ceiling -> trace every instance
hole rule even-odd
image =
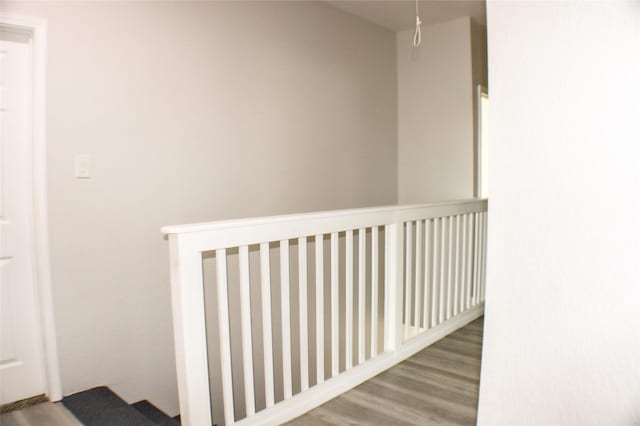
[[[415,27],[415,1],[407,0],[327,0],[326,2],[344,11],[394,31],[406,30]],[[419,0],[420,19],[425,24],[434,24],[465,16],[469,16],[476,22],[486,25],[486,4],[484,0]]]

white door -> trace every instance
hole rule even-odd
[[[31,156],[31,126],[32,52],[30,36],[2,28],[0,44],[0,144],[0,302],[1,314],[0,381],[0,403],[7,403],[45,393],[44,364],[36,282],[33,224],[33,202]]]

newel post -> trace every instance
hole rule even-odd
[[[402,334],[403,326],[402,321],[403,275],[404,241],[403,222],[401,221],[385,226],[385,289],[384,312],[384,348],[385,352],[397,350],[402,343]]]
[[[202,256],[189,241],[188,235],[180,234],[169,234],[171,290],[175,351],[181,421],[183,426],[203,426],[212,425],[209,387],[203,283]]]

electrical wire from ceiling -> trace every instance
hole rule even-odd
[[[419,9],[418,0],[415,0],[416,22],[416,26],[413,41],[413,46],[416,47],[420,46],[420,45],[422,41],[421,26],[422,22],[420,19],[419,14]]]

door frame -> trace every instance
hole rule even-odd
[[[47,395],[50,401],[58,401],[62,399],[62,392],[55,326],[50,262],[49,233],[47,206],[46,131],[46,79],[47,39],[47,21],[43,19],[3,14],[0,18],[0,23],[2,27],[29,32],[32,37],[32,94],[30,116],[31,114],[31,132],[30,143],[32,174],[31,178],[32,192],[33,223],[35,271],[35,276],[37,295],[36,305],[39,312],[40,334],[44,356],[43,360]]]
[[[488,90],[486,86],[480,84],[476,86],[476,94],[475,98],[476,108],[476,118],[475,139],[474,143],[475,147],[475,181],[474,194],[477,198],[481,197],[482,179],[482,175],[484,171],[482,168],[482,155],[484,154],[482,150],[482,134],[483,130],[482,123],[482,99],[484,96],[488,96]]]

